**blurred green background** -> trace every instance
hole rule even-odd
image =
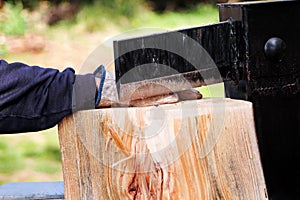
[[[107,38],[122,32],[138,28],[163,28],[169,30],[218,22],[218,14],[217,1],[213,0],[200,1],[194,0],[179,0],[175,1],[157,0],[106,0],[96,1],[90,0],[80,1],[76,0],[70,1],[57,0],[53,1],[21,0],[0,0],[0,57],[10,62],[18,61],[33,65],[56,68],[60,70],[70,66],[78,70],[81,65],[90,53]],[[31,133],[7,135],[0,135],[0,184],[19,181],[51,181],[62,180],[62,174],[57,127],[35,133]],[[202,88],[203,95],[210,96],[208,88]]]

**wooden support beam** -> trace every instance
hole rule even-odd
[[[257,143],[253,118],[252,105],[249,101],[223,99],[203,99],[153,107],[115,108],[81,111],[67,117],[59,124],[59,136],[61,149],[66,199],[183,199],[187,200],[192,199],[210,200],[215,199],[268,199]]]

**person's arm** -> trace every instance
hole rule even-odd
[[[104,66],[100,65],[93,74],[77,75],[72,68],[68,68],[61,72],[53,68],[43,68],[36,66],[31,66],[21,63],[8,63],[4,60],[0,60],[0,134],[7,133],[15,133],[39,131],[55,126],[61,119],[75,111],[115,106],[124,106],[128,107],[135,106],[147,106],[164,104],[169,103],[175,103],[182,100],[195,99],[203,97],[198,91],[192,89],[149,98],[126,102],[119,102],[118,97],[115,80],[114,73],[110,72],[106,72]]]
[[[86,109],[91,109],[95,108],[95,104],[96,86],[94,74],[76,75],[73,69],[68,68],[61,72],[55,69],[47,68],[43,68],[36,66],[31,66],[21,63],[8,63],[4,60],[0,60],[0,133],[16,133],[37,131],[46,129],[55,126],[60,120],[74,111]]]

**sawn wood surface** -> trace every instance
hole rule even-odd
[[[67,117],[59,124],[59,132],[65,187],[65,199],[90,199],[154,199],[205,200],[228,199],[259,200],[268,199],[259,153],[253,118],[251,102],[221,98],[219,99],[203,99],[191,101],[185,101],[173,104],[158,106],[126,108],[115,108],[81,111]]]

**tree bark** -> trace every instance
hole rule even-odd
[[[245,101],[226,99],[203,99],[192,101],[186,101],[174,104],[158,106],[129,108],[112,108],[96,110],[81,111],[65,118],[59,125],[59,135],[62,159],[66,199],[183,199],[187,200],[192,199],[210,200],[221,199],[234,199],[257,200],[268,199],[257,143],[251,103]]]

